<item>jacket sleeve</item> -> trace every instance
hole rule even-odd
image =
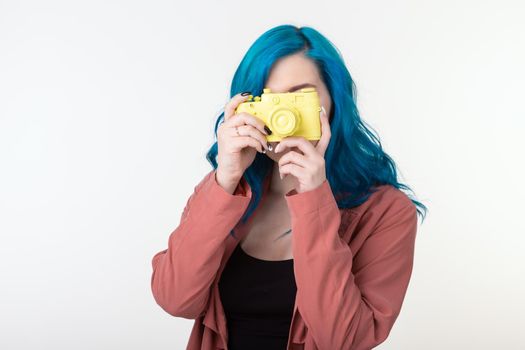
[[[251,189],[243,177],[233,194],[228,193],[218,184],[213,170],[207,174],[195,188],[193,193],[187,201],[178,226],[169,236],[168,248],[157,253],[153,256],[152,263],[151,289],[155,300],[160,307],[173,316],[194,319],[204,315],[209,298],[211,285],[219,269],[224,252],[228,235],[242,216],[249,203],[251,196]]]
[[[367,212],[368,224],[358,228],[370,231],[357,255],[338,234],[341,218],[340,212],[327,180],[317,188],[300,194],[293,190],[285,195],[292,222],[292,246],[294,258],[294,269],[297,286],[297,301],[298,309],[319,350],[342,349],[361,350],[373,348],[386,339],[400,311],[412,271],[417,220],[416,209],[408,197],[402,192],[389,196],[385,195],[375,208]]]

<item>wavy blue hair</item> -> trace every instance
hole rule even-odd
[[[326,176],[339,208],[350,208],[363,204],[374,191],[374,187],[384,184],[389,184],[397,188],[413,192],[408,186],[399,182],[395,162],[383,150],[380,140],[360,117],[356,104],[357,91],[353,80],[338,49],[318,31],[310,27],[298,27],[286,24],[277,26],[263,33],[250,47],[236,70],[231,85],[230,98],[243,91],[249,91],[255,96],[260,96],[273,64],[280,58],[301,52],[315,63],[328,90],[332,101],[330,120],[331,138],[325,154]],[[264,180],[270,173],[275,162],[264,154],[257,152],[253,163],[246,169],[244,176],[252,191],[252,198],[248,207],[241,220],[246,221],[256,208],[261,199]],[[218,165],[216,160],[218,149],[217,140],[206,153],[206,157],[215,170]],[[406,194],[417,207],[417,212],[424,220],[427,210],[426,206],[414,199],[412,195]],[[218,127],[224,120],[224,110],[218,117],[215,124],[214,133],[216,140]]]

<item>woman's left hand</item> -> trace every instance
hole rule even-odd
[[[326,179],[325,162],[324,155],[329,143],[331,132],[328,118],[323,106],[320,114],[321,128],[321,137],[315,146],[303,137],[290,136],[283,138],[273,151],[277,153],[291,147],[297,147],[303,154],[293,151],[287,153],[279,159],[278,163],[281,179],[290,174],[296,177],[298,184],[295,190],[300,193],[315,189],[323,183]]]

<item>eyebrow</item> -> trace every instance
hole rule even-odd
[[[302,88],[309,87],[316,87],[315,84],[308,83],[305,83],[291,87],[288,91],[289,92],[291,92]]]

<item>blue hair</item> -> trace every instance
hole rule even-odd
[[[230,97],[244,91],[249,91],[255,96],[260,96],[273,64],[282,57],[301,52],[315,63],[328,90],[332,101],[330,120],[331,138],[325,154],[326,176],[339,208],[351,208],[359,205],[366,201],[377,185],[390,184],[396,188],[414,192],[406,185],[399,182],[395,163],[390,156],[383,151],[379,138],[372,132],[372,128],[361,119],[356,105],[357,91],[353,80],[338,49],[326,38],[316,30],[310,27],[298,27],[286,24],[274,27],[261,35],[248,50],[237,69],[232,80]],[[264,154],[257,152],[253,163],[248,167],[243,175],[252,190],[252,198],[248,207],[241,220],[246,221],[254,211],[261,199],[264,180],[270,173],[275,162]],[[216,159],[218,151],[217,140],[207,152],[206,157],[215,170],[218,165]],[[424,220],[428,208],[408,193],[407,195],[416,206],[418,215]],[[214,133],[216,141],[218,125],[225,120],[223,111],[215,123]]]

